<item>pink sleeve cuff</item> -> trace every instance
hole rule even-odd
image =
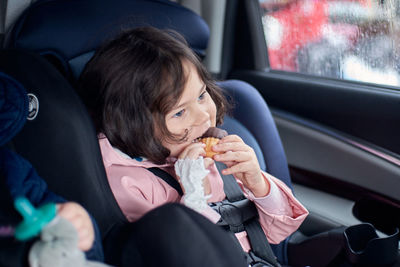
[[[280,180],[267,173],[262,172],[263,177],[270,183],[270,191],[268,196],[256,198],[248,189],[243,188],[246,196],[256,204],[260,218],[261,225],[270,243],[276,244],[280,242],[296,230],[304,220],[308,214],[308,212],[300,202],[294,197],[291,190]]]
[[[275,182],[262,172],[264,179],[266,179],[270,186],[270,193],[263,197],[255,197],[251,191],[247,189],[246,190],[249,199],[255,202],[258,206],[262,207],[264,211],[271,214],[293,216],[292,211],[289,207],[290,207],[289,202],[286,196],[282,191],[278,189],[278,187]]]

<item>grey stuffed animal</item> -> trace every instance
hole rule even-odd
[[[78,249],[78,236],[77,232],[72,224],[63,218],[57,216],[47,225],[43,228],[40,236],[40,240],[34,243],[29,253],[29,263],[31,267],[65,267],[69,266],[78,267],[103,267],[110,266],[99,262],[88,261],[82,251]]]

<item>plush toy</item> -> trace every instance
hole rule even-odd
[[[29,252],[28,260],[31,267],[65,267],[69,266],[80,267],[104,267],[109,265],[97,262],[86,260],[85,254],[78,248],[78,233],[72,224],[67,220],[56,215],[56,206],[52,203],[45,204],[36,209],[31,204],[28,199],[20,197],[15,200],[15,207],[20,212],[24,219],[15,229],[15,237],[22,241],[27,240],[36,235],[40,232],[40,239],[34,243]]]
[[[71,223],[60,217],[55,217],[47,226],[43,228],[40,236],[40,240],[36,241],[30,250],[28,259],[31,267],[67,267],[71,266],[78,267],[104,267],[108,265],[101,263],[87,260],[83,252],[78,249],[78,237],[77,232]]]

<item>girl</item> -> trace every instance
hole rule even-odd
[[[212,149],[221,153],[211,158],[202,159],[204,153],[204,145],[194,141],[210,127],[221,123],[228,106],[222,93],[180,35],[175,32],[146,27],[127,31],[100,48],[86,66],[80,78],[81,95],[93,117],[98,134],[100,146],[109,182],[118,203],[129,221],[135,221],[154,208],[169,202],[184,202],[187,193],[181,198],[177,191],[147,169],[153,167],[161,168],[180,180],[174,170],[174,164],[178,159],[204,160],[204,168],[209,171],[203,183],[205,194],[209,203],[221,201],[225,198],[222,181],[213,161],[222,161],[228,167],[221,173],[234,175],[244,192],[245,196],[254,202],[258,210],[260,223],[270,243],[279,243],[298,228],[309,212],[295,199],[290,190],[284,183],[261,170],[254,151],[242,141],[238,135],[227,135]],[[220,217],[211,207],[204,205],[200,212],[215,223]],[[244,250],[248,251],[250,246],[245,232],[236,234]]]

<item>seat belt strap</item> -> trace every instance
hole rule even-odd
[[[259,222],[258,218],[254,218],[245,224],[245,229],[247,233],[251,246],[253,253],[258,257],[267,261],[275,266],[280,266],[275,256],[263,231]],[[226,196],[229,201],[234,202],[245,198],[242,191],[233,175],[223,175],[222,170],[226,168],[226,165],[220,162],[215,162],[218,170],[223,180],[224,185],[224,189]]]
[[[263,231],[259,222],[257,219],[253,219],[247,224],[245,224],[245,229],[247,233],[251,246],[251,250],[253,251],[255,255],[261,258],[266,260],[274,266],[281,266],[278,262],[276,257],[273,252],[265,235],[264,231]]]
[[[177,191],[180,196],[183,196],[183,192],[181,187],[179,183],[172,175],[165,171],[160,168],[156,167],[153,167],[146,169],[152,172],[152,173],[163,180]]]
[[[233,175],[224,175],[222,174],[222,170],[226,168],[226,165],[220,162],[215,162],[215,164],[223,180],[224,184],[224,191],[228,200],[231,202],[235,202],[246,198],[244,196],[242,191]]]

